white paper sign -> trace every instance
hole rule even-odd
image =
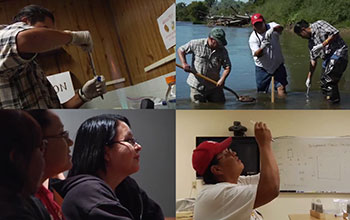
[[[72,98],[75,94],[75,93],[74,89],[69,70],[66,72],[60,73],[53,75],[48,76],[47,79],[48,79],[55,90],[57,94],[61,104],[65,103],[66,102]]]
[[[167,50],[176,44],[176,25],[175,18],[176,16],[175,11],[176,7],[175,3],[169,7],[157,20],[160,32],[164,43]]]

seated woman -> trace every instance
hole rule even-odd
[[[69,137],[68,132],[64,130],[64,127],[60,119],[56,114],[49,110],[32,110],[28,113],[40,124],[44,137],[47,141],[46,151],[44,155],[45,163],[45,168],[42,177],[40,181],[41,186],[35,196],[40,199],[47,209],[50,215],[52,220],[60,220],[64,219],[60,205],[55,202],[53,193],[44,186],[44,182],[49,179],[56,176],[62,172],[70,169],[72,165],[69,147],[72,146],[73,142]]]
[[[1,141],[0,154],[0,170],[2,178],[0,184],[0,204],[1,210],[0,215],[0,219],[13,220],[17,219],[26,220],[51,220],[47,212],[40,202],[31,196],[38,190],[44,165],[43,153],[45,149],[45,141],[43,141],[40,127],[36,121],[25,111],[15,110],[0,110],[0,137]]]
[[[122,116],[118,115],[107,114],[93,117],[85,121],[78,130],[75,142],[72,161],[73,165],[66,180],[60,184],[60,190],[64,198],[62,209],[67,220],[94,219],[114,219],[129,220],[134,219],[130,211],[120,203],[113,190],[126,178],[139,170],[139,162],[141,146],[135,140],[132,133],[128,119]]]

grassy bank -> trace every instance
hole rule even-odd
[[[306,20],[309,22],[313,22],[317,20],[325,20],[339,28],[350,28],[350,1],[346,0],[279,0],[257,0],[255,4],[251,4],[250,9],[263,14],[267,20],[272,20],[277,21],[282,24],[286,26],[293,24],[297,22],[302,19]]]

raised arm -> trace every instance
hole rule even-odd
[[[63,45],[70,44],[74,45],[79,46],[84,50],[88,52],[92,51],[93,45],[92,39],[89,31],[61,31],[48,28],[33,28],[21,32],[16,36],[17,47],[19,54],[23,54],[40,53],[50,51],[62,47]]]
[[[261,168],[260,175],[260,179],[258,184],[257,193],[254,205],[254,209],[255,208],[259,207],[271,201],[279,195],[279,189],[280,183],[279,172],[276,160],[272,151],[271,144],[272,136],[270,131],[267,127],[265,123],[259,122],[255,124],[255,137],[259,147],[260,153]]]
[[[279,25],[276,26],[272,29],[275,29],[273,30],[279,33],[280,34],[282,34],[283,28],[284,30],[283,26]]]
[[[44,28],[33,28],[20,32],[17,36],[17,46],[19,53],[40,53],[50,51],[58,48],[72,41],[72,34],[62,31],[52,29]]]

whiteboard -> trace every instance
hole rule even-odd
[[[297,192],[338,193],[350,193],[350,137],[279,137],[271,144],[278,164],[280,175],[280,190],[283,191]]]

